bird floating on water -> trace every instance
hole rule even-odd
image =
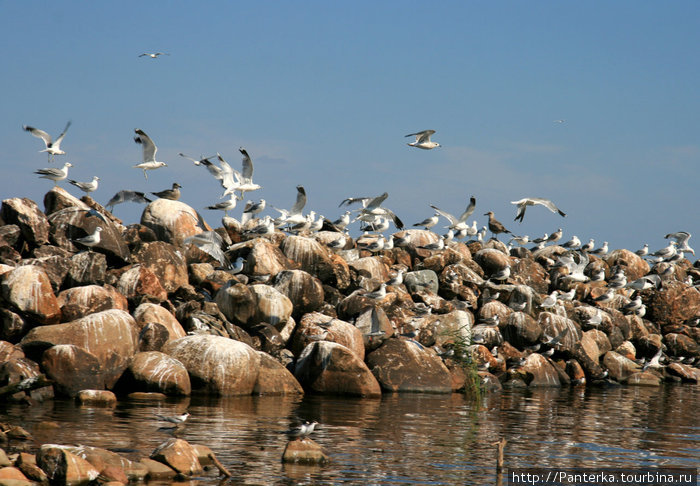
[[[184,413],[179,415],[173,416],[166,416],[159,414],[155,414],[160,420],[175,424],[176,425],[180,425],[187,421],[190,415],[189,413]]]
[[[426,130],[418,132],[409,134],[404,137],[409,137],[413,136],[417,137],[415,141],[407,144],[407,145],[425,150],[429,150],[441,146],[439,143],[431,141],[431,136],[435,133],[435,130]]]
[[[55,155],[65,155],[65,151],[61,150],[60,145],[71,123],[72,122],[68,121],[63,131],[55,141],[52,141],[52,137],[45,131],[26,125],[22,126],[24,130],[29,132],[34,136],[43,140],[46,149],[39,151],[42,152],[47,152],[48,156],[49,162],[53,162],[55,159]]]

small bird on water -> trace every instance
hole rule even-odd
[[[180,425],[184,423],[189,418],[190,414],[188,413],[184,413],[179,415],[173,416],[166,416],[159,414],[155,414],[160,420],[168,422],[176,425]]]

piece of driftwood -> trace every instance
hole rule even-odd
[[[32,390],[52,385],[54,383],[49,380],[42,374],[35,377],[20,381],[20,382],[0,387],[0,397],[11,395],[19,392]]]

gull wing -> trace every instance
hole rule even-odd
[[[365,208],[366,210],[370,210],[378,208],[384,200],[386,200],[388,196],[388,192],[384,192],[383,194],[372,199],[366,204]]]
[[[54,142],[54,146],[58,148],[66,133],[72,122],[68,121],[64,129],[57,139],[55,143]]]
[[[240,147],[239,150],[243,156],[242,163],[242,175],[243,179],[249,182],[252,182],[253,172],[253,164],[251,159],[245,148]]]
[[[567,215],[557,207],[551,200],[540,198],[531,198],[530,200],[535,204],[541,205],[545,207],[554,213],[559,213],[563,217]]]
[[[458,221],[453,215],[445,211],[444,211],[433,205],[430,205],[431,209],[432,208],[441,215],[450,221],[451,225],[455,225],[459,222]]]
[[[290,213],[291,215],[300,214],[307,202],[307,198],[305,190],[300,184],[297,188],[297,195],[295,204],[291,207]]]
[[[46,132],[37,128],[26,125],[24,125],[23,128],[26,132],[27,131],[32,135],[43,140],[47,148],[51,146],[52,142],[52,137]]]
[[[368,202],[373,198],[367,197],[351,197],[343,200],[339,205],[340,208],[344,205],[348,206],[352,204],[354,204],[360,202],[362,203],[363,207],[366,207]]]
[[[475,210],[476,200],[474,196],[471,196],[469,205],[467,206],[465,210],[459,218],[458,222],[462,223],[465,222],[474,211]]]
[[[430,137],[435,133],[435,130],[425,130],[423,131],[422,131],[406,135],[406,137],[415,136],[416,138],[416,143],[421,143],[428,142],[430,141]]]
[[[116,193],[110,200],[106,205],[108,207],[128,201],[137,202],[137,203],[144,202],[151,202],[151,199],[147,198],[143,192],[132,191],[128,190],[123,190]]]
[[[139,129],[135,129],[135,133],[137,134],[134,138],[135,142],[142,145],[143,151],[143,162],[155,162],[155,155],[157,151],[157,147],[152,140],[143,130]]]

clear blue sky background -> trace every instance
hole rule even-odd
[[[429,203],[459,215],[472,195],[476,195],[478,226],[485,224],[489,209],[513,232],[534,237],[563,227],[565,240],[573,235],[635,250],[647,241],[654,250],[666,245],[663,235],[675,231],[699,232],[700,194],[698,190],[700,87],[700,1],[653,2],[636,0],[609,2],[433,2],[327,2],[152,2],[0,1],[0,92],[1,198],[28,197],[40,203],[53,182],[37,178],[32,171],[48,166],[41,142],[20,129],[26,123],[58,135],[68,120],[74,121],[62,146],[69,154],[56,159],[74,164],[68,177],[85,181],[98,174],[103,182],[93,197],[103,204],[120,189],[158,191],[177,181],[183,185],[182,200],[199,210],[218,201],[222,188],[205,170],[176,155],[180,151],[196,156],[221,152],[234,167],[240,167],[239,146],[247,147],[255,163],[255,180],[264,188],[249,196],[287,209],[294,201],[297,183],[307,187],[308,207],[334,220],[342,212],[337,206],[344,197],[389,194],[386,203],[409,225],[432,214]],[[148,182],[133,165],[140,161],[141,149],[133,141],[133,129],[139,127],[152,137],[168,167],[150,172]],[[540,207],[529,208],[523,224],[514,223],[515,209],[509,202],[527,196],[550,198],[569,215],[565,219]],[[432,127],[443,147],[426,152],[406,146],[405,134]],[[114,213],[128,224],[139,221],[142,206],[129,203],[116,206]],[[137,55],[160,50],[172,54],[155,60]],[[218,226],[222,213],[203,211],[209,223]],[[62,186],[80,197],[80,191],[63,182]]]

